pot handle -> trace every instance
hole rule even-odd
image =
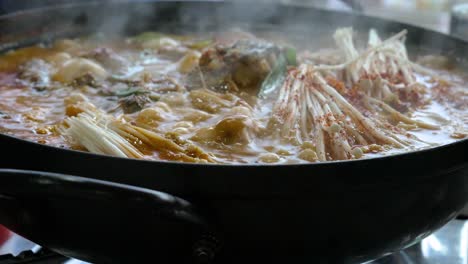
[[[0,223],[15,232],[41,245],[68,256],[95,263],[138,263],[139,258],[144,261],[150,255],[159,259],[193,261],[194,257],[199,261],[208,262],[213,258],[217,247],[217,242],[204,219],[188,201],[167,193],[116,183],[68,175],[35,171],[7,169],[0,169]]]

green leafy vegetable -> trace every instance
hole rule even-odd
[[[284,81],[287,69],[287,57],[282,54],[280,54],[277,60],[275,65],[268,75],[262,83],[259,93],[259,97],[264,97],[268,94],[275,90],[280,88],[282,85]]]
[[[297,53],[295,48],[291,47],[286,47],[285,50],[285,54],[287,61],[288,65],[292,65],[293,66],[297,65]]]
[[[193,49],[202,49],[210,45],[214,42],[212,39],[205,39],[207,40],[203,40],[197,41],[189,45],[188,46]]]
[[[283,85],[286,75],[288,65],[293,66],[297,66],[297,53],[295,48],[291,47],[286,47],[283,52],[279,55],[274,67],[273,68],[263,82],[260,89],[259,93],[259,97],[264,97],[268,94],[279,88]]]
[[[155,32],[145,32],[131,38],[132,41],[139,42],[139,43],[144,42],[155,39],[159,39],[165,36],[166,35],[161,33]]]

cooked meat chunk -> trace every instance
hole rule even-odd
[[[249,143],[255,130],[255,123],[250,117],[243,115],[232,115],[226,117],[213,126],[199,129],[191,139],[198,142],[206,142],[204,143],[214,142],[221,143],[227,145],[245,145]]]
[[[132,113],[139,111],[144,108],[145,105],[151,101],[148,96],[149,95],[143,94],[133,94],[131,95],[126,97],[119,100],[120,105],[125,113],[127,114]]]
[[[205,85],[209,88],[218,91],[235,91],[240,90],[248,92],[257,90],[274,65],[281,49],[273,44],[265,41],[249,39],[250,40],[240,40],[233,44],[228,46],[222,45],[217,45],[205,51],[200,58],[198,71],[194,71],[189,77],[192,88],[198,88]]]

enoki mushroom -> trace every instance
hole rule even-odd
[[[177,138],[169,138],[146,129],[129,124],[122,120],[117,119],[110,115],[97,111],[87,110],[75,116],[64,119],[64,125],[59,128],[59,132],[72,143],[82,146],[92,153],[111,155],[119,157],[138,158],[142,158],[151,159],[151,157],[143,155],[144,149],[151,149],[157,151],[160,155],[169,156],[174,160],[189,162],[214,162],[213,158],[198,147],[193,144]]]
[[[354,45],[352,28],[341,28],[336,31],[334,35],[335,41],[341,52],[345,55],[346,63],[332,66],[321,65],[314,68],[330,75],[342,75],[345,82],[350,86],[357,90],[362,96],[364,100],[364,104],[371,112],[380,111],[388,112],[394,120],[428,129],[438,129],[438,126],[415,120],[395,109],[408,109],[409,106],[421,104],[426,90],[425,86],[417,82],[415,75],[417,73],[428,75],[430,71],[419,65],[409,60],[404,42],[407,31],[404,30],[386,40],[382,41],[374,29],[370,30],[367,50],[359,53]]]
[[[323,76],[310,65],[302,64],[296,69],[290,70],[283,86],[279,92],[279,96],[274,106],[271,120],[269,125],[274,136],[291,141],[296,144],[301,144],[306,141],[313,141],[318,160],[359,158],[362,153],[360,147],[373,144],[386,145],[398,148],[403,148],[418,139],[402,136],[395,127],[389,128],[376,120],[374,121],[366,117],[352,105],[339,93],[327,83]]]

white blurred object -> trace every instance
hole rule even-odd
[[[451,1],[449,0],[415,0],[411,1],[403,0],[385,0],[382,2],[385,2],[388,6],[392,5],[399,6],[406,8],[410,8],[420,10],[424,10],[443,11],[448,9],[450,5]]]
[[[351,9],[344,1],[338,0],[286,0],[280,0],[279,3],[298,5],[307,6],[311,6],[319,8],[329,9],[334,10],[351,11]]]
[[[459,3],[453,5],[451,11],[451,23],[450,30],[451,34],[457,37],[462,38],[468,40],[468,3]]]
[[[445,33],[449,33],[450,15],[450,11],[451,0],[416,0],[412,1],[402,0],[382,0],[378,1],[368,0],[360,0],[361,3],[365,10],[365,14],[377,16],[410,24]]]
[[[449,33],[450,25],[450,7],[454,0],[279,0],[279,2],[289,4],[311,6],[321,8],[344,11],[352,11],[350,4],[354,3],[362,8],[361,12],[367,15],[384,18],[410,24],[445,33]]]

